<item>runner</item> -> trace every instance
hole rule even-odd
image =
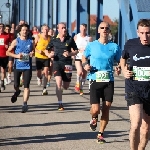
[[[4,24],[0,23],[0,62],[1,78],[1,85],[0,92],[5,90],[4,79],[5,77],[6,79],[6,70],[8,62],[8,55],[7,57],[6,52],[8,48],[10,41],[10,36],[6,33],[4,31]]]
[[[34,43],[29,37],[28,39],[29,26],[25,24],[21,25],[20,26],[20,37],[16,38],[11,44],[7,52],[7,55],[15,58],[14,69],[14,84],[15,92],[11,99],[11,102],[14,103],[17,101],[17,97],[18,97],[21,91],[19,88],[20,84],[20,77],[23,72],[24,76],[23,74],[24,86],[23,103],[22,109],[22,113],[25,113],[28,109],[28,107],[27,102],[29,98],[30,90],[29,88],[30,82],[32,75],[32,57],[34,53]],[[15,49],[13,54],[12,52],[13,48],[14,50]]]
[[[80,95],[83,95],[83,85],[85,84],[87,73],[87,71],[83,69],[82,64],[81,62],[83,53],[88,43],[92,41],[92,37],[88,36],[86,32],[87,30],[87,25],[85,24],[81,24],[80,27],[80,33],[78,33],[78,34],[74,36],[74,39],[79,50],[79,52],[75,57],[75,64],[77,71],[77,79],[75,87],[75,91],[79,91]]]
[[[88,76],[88,77],[90,81],[90,98],[91,108],[90,112],[92,116],[92,118],[90,122],[90,126],[91,130],[95,131],[97,126],[98,116],[100,112],[100,97],[102,97],[102,109],[101,107],[102,114],[100,122],[100,128],[99,132],[97,136],[97,140],[100,144],[105,142],[103,133],[108,123],[109,119],[109,110],[111,106],[113,100],[114,88],[113,66],[115,59],[118,63],[119,62],[121,54],[121,52],[117,44],[108,41],[108,37],[110,29],[110,27],[108,23],[107,22],[103,22],[99,24],[98,33],[100,33],[100,37],[99,39],[89,43],[86,48],[83,55],[82,60],[82,64],[85,70],[90,72]],[[116,72],[119,76],[120,71],[119,67],[120,66],[116,67]],[[88,57],[90,57],[90,64],[88,64]]]
[[[10,84],[12,80],[11,79],[11,74],[13,70],[13,66],[14,58],[13,57],[9,57],[8,65],[8,69],[7,80],[7,84]],[[8,35],[9,33],[10,38],[10,42],[12,42],[14,39],[14,35],[15,34],[11,33],[10,34],[11,28],[9,25],[5,25],[5,30],[4,30]]]
[[[43,73],[44,78],[43,81],[44,79],[43,88],[42,95],[48,95],[48,93],[46,89],[46,87],[48,79],[48,72],[50,63],[50,59],[46,56],[44,52],[46,48],[46,47],[50,41],[50,36],[48,34],[49,29],[48,25],[44,24],[43,26],[42,24],[41,31],[43,33],[39,34],[36,38],[35,36],[35,42],[36,46],[35,51],[36,64],[37,72],[37,84],[41,86],[42,82],[42,75]],[[43,68],[43,72],[42,73],[42,68]]]
[[[126,94],[125,99],[127,100],[127,104],[129,107],[129,112],[131,124],[130,127],[130,137],[129,135],[130,143],[130,149],[133,150],[145,150],[145,148],[147,144],[149,139],[150,127],[150,20],[146,19],[140,19],[137,25],[137,33],[139,37],[140,38],[131,39],[126,42],[124,49],[122,53],[121,63],[121,67],[125,78],[125,92]],[[130,58],[130,65],[128,68],[126,64],[128,58]]]
[[[48,51],[50,51],[54,50],[54,56],[53,71],[56,82],[56,93],[58,100],[59,105],[58,110],[64,110],[64,108],[62,102],[62,81],[63,83],[63,88],[67,90],[71,81],[72,71],[72,61],[71,56],[77,55],[78,51],[77,47],[73,39],[70,35],[69,37],[66,32],[66,24],[62,22],[57,25],[58,32],[58,35],[53,37],[49,44],[48,45],[45,52],[46,55],[51,58],[53,56],[50,56],[52,52],[49,55]],[[71,48],[73,49],[71,52]]]
[[[50,82],[53,72],[52,74],[53,68],[53,62],[54,58],[51,58],[50,60],[50,64],[48,74],[48,78],[47,87],[50,87]],[[54,30],[50,28],[48,34],[51,38],[55,35]]]

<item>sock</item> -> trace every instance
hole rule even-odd
[[[80,83],[81,79],[81,77],[77,75],[77,79],[76,83]]]
[[[83,89],[83,85],[85,84],[86,79],[81,79],[80,89]]]
[[[62,100],[59,100],[58,103],[61,104],[62,104]]]
[[[98,135],[99,133],[102,137],[103,135],[103,133],[99,131]]]
[[[27,102],[23,102],[24,107],[26,104],[27,106]]]
[[[44,75],[43,82],[43,88],[46,88],[47,83],[47,79]]]

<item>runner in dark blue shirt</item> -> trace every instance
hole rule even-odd
[[[148,141],[148,136],[150,128],[150,20],[146,19],[141,19],[138,23],[137,27],[137,31],[139,38],[131,39],[126,42],[123,52],[122,51],[121,66],[125,78],[125,90],[126,94],[125,99],[127,100],[127,104],[129,107],[129,111],[131,123],[130,134],[130,148],[133,150],[144,150]],[[126,66],[126,62],[130,57],[130,66]]]

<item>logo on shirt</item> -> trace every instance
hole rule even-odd
[[[65,46],[68,46],[67,42]]]
[[[30,48],[30,45],[27,45],[27,48]]]
[[[136,61],[148,58],[150,58],[150,56],[140,57],[138,59],[137,55],[137,53],[134,57],[133,55],[133,60]]]

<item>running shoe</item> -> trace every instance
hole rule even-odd
[[[61,111],[65,110],[64,109],[63,104],[59,104],[58,110]]]
[[[98,118],[96,116],[95,118],[93,117],[90,122],[90,129],[93,131],[95,131],[97,126],[97,122]]]
[[[50,87],[50,82],[47,82],[47,83],[46,87]]]
[[[4,85],[7,85],[8,83],[7,78],[4,78]]]
[[[106,141],[104,139],[103,134],[99,133],[98,132],[97,139],[97,143],[101,143],[100,144],[106,143]]]
[[[78,83],[76,83],[75,87],[75,91],[78,92],[80,91],[80,87]]]
[[[1,91],[4,91],[6,89],[5,85],[2,86],[1,84]]]
[[[28,105],[23,105],[22,108],[22,113],[24,113],[28,111]]]
[[[8,75],[7,78],[7,84],[10,84],[12,82],[11,77],[11,75]]]
[[[80,89],[80,96],[82,96],[84,94],[82,89]]]
[[[40,86],[42,85],[42,79],[39,79],[37,76],[37,85]]]
[[[48,95],[48,93],[46,89],[43,89],[42,94],[43,95]]]
[[[14,103],[17,101],[17,97],[20,95],[21,91],[20,89],[19,91],[15,92],[13,96],[11,98],[11,102]]]

